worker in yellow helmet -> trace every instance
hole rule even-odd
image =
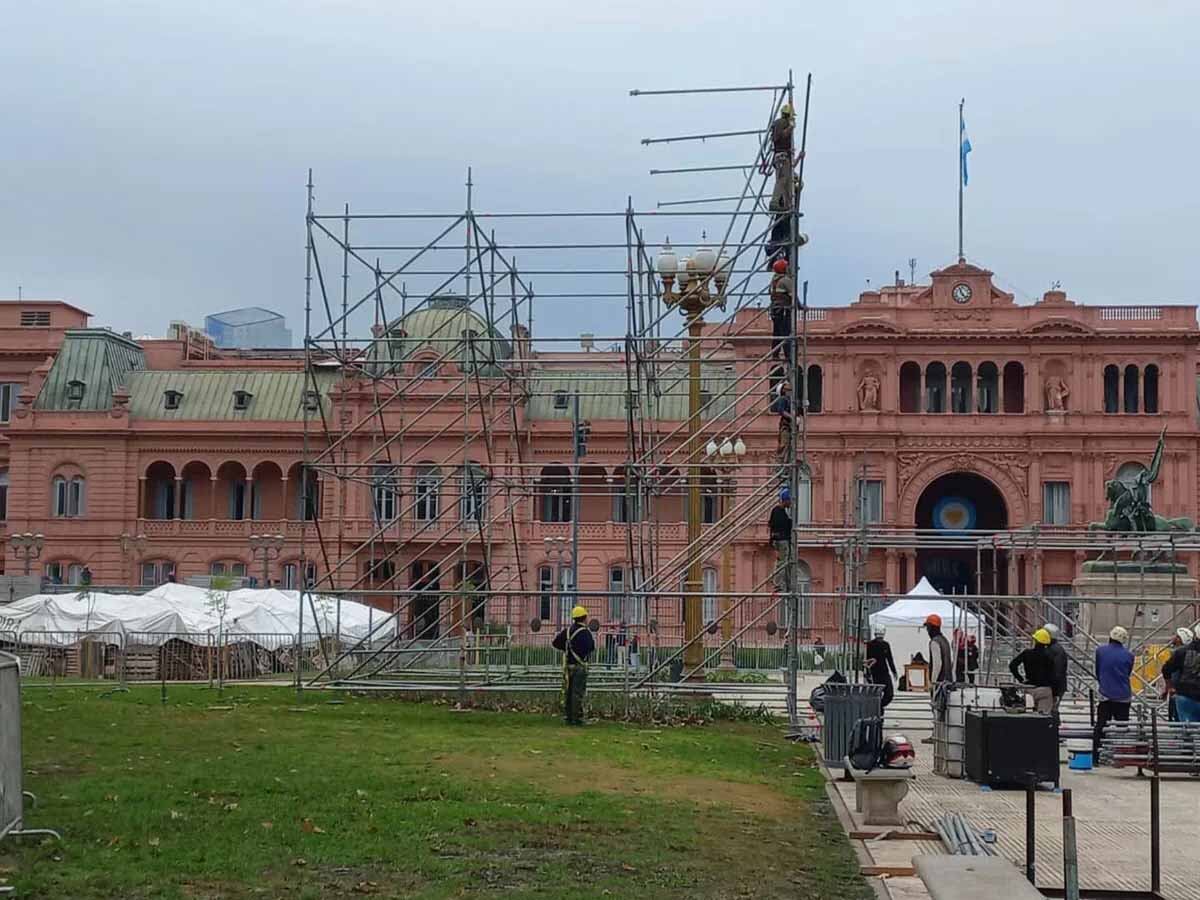
[[[1018,683],[1025,685],[1032,697],[1036,713],[1053,714],[1055,677],[1053,656],[1050,651],[1051,635],[1045,628],[1039,628],[1033,634],[1033,646],[1024,650],[1010,662],[1010,671]]]
[[[576,605],[571,612],[572,622],[554,637],[552,647],[564,654],[564,709],[566,724],[584,726],[584,700],[586,692],[588,661],[595,651],[595,641],[587,623],[588,612],[582,605]]]

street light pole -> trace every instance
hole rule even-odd
[[[736,665],[732,643],[733,624],[734,562],[734,549],[732,540],[724,544],[722,565],[721,642],[723,647],[718,668],[722,670],[734,670]],[[737,461],[746,455],[747,447],[739,436],[735,441],[728,438],[719,443],[713,440],[708,443],[705,453],[710,463],[716,467],[727,490],[721,493],[731,498],[735,495],[736,480],[734,474]]]
[[[40,557],[44,544],[44,536],[39,533],[26,532],[12,535],[10,539],[10,545],[16,558],[24,561],[24,575],[28,577],[31,573],[31,562]]]
[[[269,572],[271,559],[279,555],[286,540],[285,536],[281,534],[265,534],[261,535],[251,535],[248,540],[250,546],[252,557],[261,557],[263,569],[263,587],[266,588],[270,586]]]
[[[656,268],[663,281],[663,299],[666,304],[677,306],[688,322],[688,339],[686,356],[688,363],[688,390],[686,462],[688,474],[687,559],[684,608],[684,668],[702,679],[705,653],[701,637],[703,631],[702,572],[699,542],[701,535],[701,447],[699,441],[701,402],[701,345],[704,327],[703,313],[711,306],[723,304],[731,263],[723,254],[720,260],[708,246],[700,246],[692,257],[678,261],[667,240],[656,262]],[[676,278],[679,283],[678,291],[672,288]],[[710,284],[715,285],[716,293],[710,293]]]

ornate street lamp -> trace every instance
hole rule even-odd
[[[27,576],[31,574],[31,562],[40,557],[44,544],[44,536],[40,533],[26,532],[11,535],[9,542],[16,558],[24,561],[24,574]]]
[[[279,555],[286,540],[284,534],[264,534],[260,535],[252,535],[248,538],[252,559],[261,557],[263,569],[263,588],[270,587],[269,571],[271,559]]]
[[[699,543],[701,527],[701,446],[699,435],[699,416],[701,408],[701,343],[704,324],[703,313],[713,306],[723,306],[732,263],[724,255],[719,259],[716,253],[706,245],[699,247],[690,258],[678,259],[667,238],[656,261],[656,270],[663,281],[663,300],[669,306],[678,307],[688,324],[687,350],[688,370],[687,469],[688,473],[687,570],[684,607],[684,667],[701,677],[705,653],[700,637],[703,630],[702,575]]]

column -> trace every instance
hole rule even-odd
[[[175,504],[176,508],[174,518],[181,520],[185,518],[185,511],[184,492],[185,482],[181,475],[175,476]]]
[[[899,594],[903,590],[900,583],[899,560],[899,553],[895,548],[889,547],[885,549],[885,572],[884,591],[889,594]]]
[[[906,571],[900,583],[899,592],[905,592],[913,588],[919,580],[919,576],[917,570],[917,562],[916,551],[912,549],[906,549],[902,551]]]
[[[148,494],[148,482],[145,474],[138,476],[138,500],[137,519],[143,519],[149,517],[151,499]]]
[[[249,520],[254,518],[253,511],[253,504],[254,494],[253,489],[254,485],[253,478],[248,474],[245,480],[243,511],[243,519]]]
[[[1030,522],[1021,524],[1031,524],[1044,521],[1043,506],[1043,497],[1041,467],[1041,451],[1033,451],[1031,455],[1031,459],[1028,474],[1028,484],[1029,510]]]
[[[1019,565],[1019,561],[1022,554],[1015,551],[1009,551],[1008,560],[1008,583],[1007,596],[1014,596],[1020,594]]]
[[[219,493],[219,480],[214,473],[210,479],[210,519],[214,519],[227,517],[227,511],[225,516],[219,515],[220,504]]]
[[[884,498],[883,521],[900,525],[898,503],[898,481],[897,460],[894,452],[889,449],[885,458],[884,473]]]

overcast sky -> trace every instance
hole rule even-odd
[[[804,205],[811,240],[802,262],[815,304],[843,304],[916,258],[919,274],[952,261],[956,250],[957,102],[963,96],[973,149],[966,199],[966,254],[1024,300],[1060,280],[1073,298],[1091,303],[1196,302],[1194,262],[1200,194],[1197,172],[1200,5],[1193,2],[952,2],[890,3],[628,2],[586,3],[345,0],[9,3],[0,35],[0,186],[0,296],[62,297],[94,313],[94,323],[161,335],[172,318],[200,324],[206,312],[259,304],[285,313],[296,335],[303,335],[305,176],[314,168],[319,212],[461,211],[467,166],[473,166],[478,211],[591,210],[653,209],[657,201],[723,195],[741,189],[736,173],[650,178],[649,167],[744,163],[754,148],[745,139],[643,148],[641,137],[762,127],[768,95],[630,99],[631,88],[754,84],[814,73]],[[624,333],[621,299],[585,303],[539,301],[535,327],[539,334]],[[497,240],[624,239],[624,221],[496,221]],[[721,223],[699,219],[643,220],[646,239],[692,242]],[[568,279],[533,277],[538,292],[624,291],[623,278]],[[621,270],[625,252],[615,250],[564,264]],[[436,223],[422,222],[386,236],[422,242],[436,235]],[[329,291],[340,299],[341,259],[322,258]],[[555,260],[517,252],[519,266],[551,268]],[[463,256],[443,252],[435,261],[454,267]]]

